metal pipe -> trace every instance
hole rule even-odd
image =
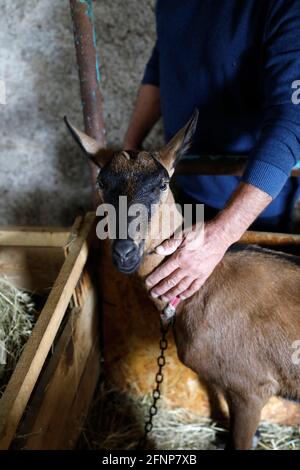
[[[98,141],[105,147],[106,141],[103,114],[103,98],[100,89],[100,79],[99,60],[96,48],[96,36],[94,24],[93,8],[93,4],[92,0],[70,0],[70,6],[73,25],[74,38],[78,69],[80,86],[81,99],[83,114],[85,132]],[[95,167],[92,167],[93,181],[97,172]]]

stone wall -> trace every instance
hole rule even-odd
[[[88,166],[68,135],[62,121],[63,114],[67,114],[78,126],[83,127],[71,21],[68,0],[54,0],[2,0],[0,8],[0,80],[4,80],[6,85],[6,104],[0,105],[0,128],[1,132],[0,155],[0,224],[62,224],[69,225],[77,214],[91,207],[91,189]],[[98,47],[101,63],[102,87],[105,103],[105,119],[109,144],[118,145],[122,141],[144,67],[155,39],[154,10],[154,0],[98,0],[94,5]],[[159,125],[150,138],[151,144],[157,144],[163,141]]]

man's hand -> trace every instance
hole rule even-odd
[[[193,295],[203,284],[213,271],[218,263],[220,262],[230,245],[230,241],[220,232],[218,223],[213,221],[201,226],[194,226],[193,230],[183,234],[181,239],[172,238],[163,242],[156,250],[158,254],[167,255],[173,254],[162,266],[157,269],[147,278],[146,283],[148,287],[152,287],[151,294],[154,298],[159,297],[164,301],[169,301],[179,295],[181,299],[185,299]]]
[[[229,247],[240,239],[242,235],[271,201],[272,197],[258,188],[245,183],[241,183],[224,210],[220,212],[214,220],[206,224],[203,231],[198,226],[194,231],[184,235],[181,240],[171,239],[164,242],[156,249],[159,254],[168,255],[173,255],[158,268],[145,280],[153,297],[159,297],[166,302],[177,296],[187,298],[194,294],[204,283],[221,260]]]

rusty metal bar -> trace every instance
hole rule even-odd
[[[105,132],[103,114],[103,98],[100,89],[100,79],[99,60],[96,48],[96,36],[94,24],[93,9],[93,0],[70,0],[70,6],[73,25],[74,38],[78,68],[81,98],[83,113],[85,132],[90,136],[94,138],[104,146],[106,146]],[[95,178],[96,168],[92,167],[93,181]]]
[[[282,245],[286,246],[287,245],[296,245],[300,247],[300,235],[280,233],[263,232],[247,231],[240,240],[240,242],[250,244],[254,244],[271,246]]]
[[[241,176],[245,169],[247,162],[247,157],[239,156],[212,156],[204,155],[196,158],[187,158],[178,163],[176,170],[176,174],[197,175],[195,174],[204,175],[230,175]],[[300,176],[300,166],[298,165],[291,171],[291,176]]]

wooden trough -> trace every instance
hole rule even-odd
[[[155,384],[155,375],[157,371],[156,359],[159,353],[158,343],[160,338],[158,313],[145,293],[133,279],[120,274],[112,265],[107,246],[106,251],[102,258],[101,270],[105,275],[102,280],[104,327],[104,351],[106,368],[111,380],[118,388],[129,392],[137,397],[141,397],[151,392]],[[166,355],[166,364],[163,384],[163,393],[164,397],[171,408],[180,407],[188,409],[202,416],[210,416],[216,400],[215,396],[210,395],[206,387],[193,372],[179,362],[172,334],[169,334],[169,345]],[[277,398],[272,398],[263,410],[262,419],[281,424],[292,425],[300,425],[300,405],[295,403]],[[253,243],[274,248],[279,247],[287,251],[291,250],[300,254],[300,235],[247,232],[241,240],[246,243]],[[224,404],[221,399],[221,405],[224,409]]]
[[[99,305],[97,298],[97,283],[90,254],[95,231],[95,215],[91,213],[82,218],[78,218],[71,229],[25,228],[7,228],[0,230],[0,276],[4,275],[18,287],[40,294],[45,300],[33,330],[7,386],[0,400],[0,449],[16,448],[37,449],[73,449],[76,444],[99,377],[100,368],[99,337],[98,325]]]

